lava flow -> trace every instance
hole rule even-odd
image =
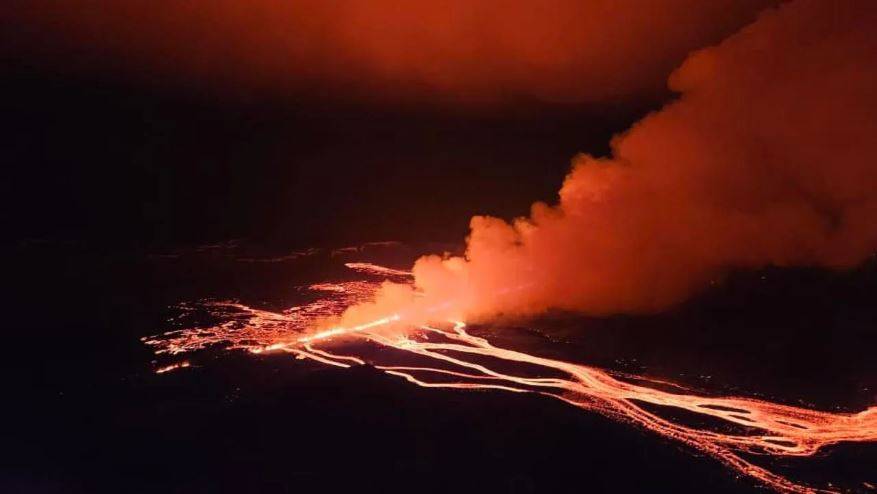
[[[197,306],[183,306],[186,311],[204,310],[222,322],[213,326],[182,329],[143,339],[158,354],[177,355],[216,346],[255,353],[281,352],[339,367],[368,364],[384,372],[423,387],[505,391],[546,395],[617,420],[631,423],[686,444],[781,492],[832,492],[832,490],[803,485],[753,463],[746,455],[789,457],[811,456],[825,446],[843,442],[877,441],[877,406],[854,414],[824,412],[742,397],[712,397],[699,395],[682,386],[638,376],[623,376],[600,369],[499,347],[467,331],[464,321],[424,325],[406,325],[405,317],[395,313],[357,326],[331,328],[313,332],[316,322],[341,313],[348,306],[369,300],[379,286],[379,282],[355,281],[344,283],[311,285],[310,289],[325,294],[312,302],[277,313],[230,302],[212,302]],[[720,423],[723,427],[694,426],[660,415],[656,410],[683,410]],[[358,262],[347,266],[362,272],[403,276],[404,272]],[[185,362],[156,369],[161,373],[190,365]],[[385,351],[370,351],[374,346]]]

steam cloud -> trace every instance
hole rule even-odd
[[[411,2],[406,0],[211,0],[156,3],[150,0],[14,0],[0,12],[0,27],[9,41],[0,44],[0,50],[26,56],[28,65],[37,60],[86,72],[118,73],[160,84],[187,84],[195,88],[231,89],[290,96],[299,91],[330,91],[330,97],[430,100],[501,100],[512,96],[553,100],[598,101],[660,91],[666,76],[691,50],[719,40],[751,21],[759,10],[777,0],[502,0],[436,0]]]
[[[416,286],[426,295],[413,304],[422,310],[446,304],[467,317],[497,313],[531,314],[553,307],[601,313],[659,310],[678,302],[732,267],[808,265],[842,268],[856,265],[877,249],[877,114],[877,1],[797,0],[763,12],[756,21],[719,44],[692,54],[668,79],[679,98],[614,139],[612,157],[577,156],[554,205],[534,204],[530,216],[510,222],[488,217],[473,217],[465,258],[424,257],[415,264]],[[65,60],[85,71],[90,67],[153,74],[158,78],[183,78],[288,91],[324,84],[392,94],[425,92],[477,98],[518,94],[547,99],[604,101],[622,95],[654,91],[663,75],[692,49],[719,40],[772,2],[755,0],[579,1],[469,1],[403,2],[396,0],[178,2],[157,7],[152,1],[99,2],[30,0],[5,8],[0,20],[17,41],[2,48]],[[354,308],[349,318],[363,319],[416,300],[410,288],[389,285],[375,304]]]
[[[833,268],[851,267],[871,256],[877,246],[877,46],[877,3],[866,0],[841,2],[802,0],[765,12],[756,22],[714,47],[695,52],[669,79],[670,86],[681,94],[677,101],[646,117],[614,140],[612,158],[578,155],[560,191],[558,205],[534,204],[530,216],[509,223],[493,217],[473,217],[465,258],[422,257],[415,266],[416,284],[427,296],[422,308],[452,300],[456,311],[470,318],[498,313],[532,314],[552,307],[598,313],[660,310],[673,305],[732,267],[815,265]],[[372,309],[399,304],[405,296],[398,287],[390,287]]]

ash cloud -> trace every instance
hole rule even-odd
[[[118,74],[157,84],[181,85],[205,89],[294,95],[300,92],[324,92],[330,98],[405,100],[432,102],[505,100],[509,98],[595,102],[647,95],[662,91],[664,78],[691,50],[719,40],[751,21],[759,10],[777,0],[553,0],[441,0],[412,2],[403,0],[226,0],[157,2],[146,0],[101,1],[95,0],[13,0],[0,13],[6,56],[89,74]]]
[[[509,222],[489,217],[473,217],[466,258],[424,257],[414,267],[418,286],[434,300],[457,300],[459,311],[469,317],[499,313],[528,314],[555,307],[598,314],[657,311],[677,303],[732,268],[755,268],[768,265],[850,268],[872,255],[877,247],[877,38],[877,2],[799,0],[765,12],[755,22],[715,46],[694,53],[669,78],[670,87],[681,94],[676,101],[646,117],[613,141],[611,158],[577,155],[560,191],[557,205],[533,204],[530,216]]]

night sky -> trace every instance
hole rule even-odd
[[[597,4],[557,1],[538,8],[525,2],[441,2],[397,9],[394,2],[257,2],[246,6],[234,1],[153,8],[151,2],[127,1],[108,6],[97,2],[15,2],[2,15],[4,173],[10,174],[3,194],[13,237],[124,242],[146,245],[246,237],[304,245],[341,240],[462,239],[472,214],[523,215],[535,200],[553,201],[575,153],[608,154],[610,137],[672,98],[664,80],[690,50],[716,42],[751,20],[769,1],[720,2],[707,6],[693,2]]]
[[[4,147],[10,176],[4,196],[14,237],[65,240],[98,239],[106,242],[144,245],[206,242],[245,237],[296,245],[375,240],[462,239],[471,215],[478,212],[509,216],[524,215],[533,199],[552,200],[574,154],[580,150],[606,153],[610,136],[626,127],[649,104],[619,106],[526,104],[510,109],[383,108],[373,104],[299,101],[227,101],[183,91],[160,90],[100,77],[65,78],[53,72],[15,67],[4,75],[9,89],[4,98]],[[15,212],[15,205],[28,204],[27,213]]]

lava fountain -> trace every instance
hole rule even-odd
[[[314,301],[279,312],[261,310],[234,302],[211,302],[180,307],[185,311],[205,310],[220,323],[205,327],[189,327],[142,339],[160,355],[181,355],[214,346],[256,354],[279,352],[342,368],[365,364],[422,387],[535,393],[564,401],[573,406],[623,422],[630,423],[685,444],[715,458],[741,474],[747,475],[779,491],[804,493],[833,491],[799,483],[753,463],[745,456],[809,457],[824,447],[841,442],[877,441],[877,406],[852,414],[819,411],[744,397],[715,397],[700,395],[681,385],[640,376],[632,376],[495,346],[485,338],[470,334],[464,321],[443,321],[426,324],[415,323],[402,313],[389,314],[358,325],[326,327],[315,331],[333,317],[337,318],[347,307],[371,301],[381,284],[373,281],[313,284],[309,288],[321,295]],[[691,425],[658,415],[654,409],[680,409],[723,424],[722,432],[713,427]],[[367,263],[350,263],[346,267],[367,274],[398,279],[411,274]],[[156,368],[157,374],[191,366],[187,360]],[[385,351],[369,351],[375,347]]]

